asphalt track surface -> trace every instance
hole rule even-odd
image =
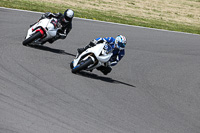
[[[36,13],[9,10],[0,8],[0,133],[200,133],[200,35],[195,35],[157,30],[92,21],[84,20],[75,18],[73,21],[73,29],[65,40],[59,40],[53,44],[47,44],[43,47],[26,47],[21,44],[30,24],[34,23],[42,14]],[[126,36],[128,41],[126,49],[126,55],[113,70],[109,75],[105,76],[95,69],[93,72],[83,72],[79,74],[72,74],[69,65],[76,53],[76,49],[84,46],[92,39],[98,37],[115,36],[118,34],[122,34]]]

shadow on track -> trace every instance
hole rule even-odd
[[[59,54],[69,55],[74,57],[77,55],[69,53],[68,53],[63,50],[52,48],[46,46],[36,45],[30,45],[29,47],[37,49],[51,52]]]
[[[117,83],[132,87],[136,87],[135,86],[124,82],[112,79],[113,78],[99,76],[95,74],[86,72],[81,72],[77,73],[77,74],[85,77],[99,80],[111,83]],[[76,55],[69,53],[65,52],[64,50],[56,49],[45,46],[35,45],[31,45],[33,46],[29,46],[29,47],[41,50],[48,51],[59,54],[69,55],[75,57]]]
[[[134,87],[135,89],[136,86],[126,83],[121,81],[115,80],[111,78],[107,77],[99,76],[95,74],[81,71],[82,72],[77,73],[77,75],[83,76],[88,78],[95,79],[107,82],[112,83],[117,83],[132,87]]]

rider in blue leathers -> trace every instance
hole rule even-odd
[[[78,53],[80,54],[87,49],[96,45],[99,43],[104,42],[104,41],[111,45],[113,49],[113,54],[109,61],[110,62],[105,63],[104,66],[101,66],[96,69],[99,70],[105,75],[106,75],[111,72],[112,69],[111,66],[115,66],[123,57],[125,54],[125,48],[124,50],[126,43],[126,39],[123,35],[119,35],[115,38],[111,37],[100,38],[102,37],[98,38],[97,38],[91,41],[85,48],[81,48],[77,49]]]

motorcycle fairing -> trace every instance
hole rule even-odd
[[[97,61],[99,62],[94,63],[97,65],[91,65],[90,68],[89,66],[87,70],[91,70],[98,67],[102,65],[102,63],[106,63],[108,60],[109,62],[109,60],[113,53],[111,52],[107,54],[106,55],[104,50],[105,49],[103,49],[106,44],[104,43],[106,42],[99,44],[93,47],[89,48],[83,52],[75,59],[74,59],[73,63],[73,67],[76,67],[80,60],[84,60],[88,58],[89,55],[92,58],[93,62]],[[84,57],[86,55],[88,56]],[[83,59],[82,59],[83,57],[85,58]],[[102,54],[103,52],[104,54]],[[92,55],[94,56],[91,56]]]
[[[51,21],[55,20],[55,18],[49,19],[46,18],[41,20],[35,24],[29,29],[27,34],[26,39],[28,38],[34,33],[40,29],[41,31],[42,29],[45,35],[46,33],[45,37],[43,36],[42,40],[45,41],[55,36],[56,36],[57,32],[58,29],[55,29],[54,24],[51,23]]]

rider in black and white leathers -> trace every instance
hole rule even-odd
[[[57,31],[57,35],[54,37],[48,40],[46,40],[50,43],[52,43],[58,39],[65,39],[69,32],[71,31],[72,27],[72,20],[74,16],[74,12],[70,9],[68,9],[63,13],[65,14],[59,13],[55,13],[47,12],[44,14],[43,14],[39,20],[46,18],[50,18],[48,19],[52,18],[52,17],[57,19],[59,24],[61,25],[61,28]],[[46,42],[42,42],[43,45]]]

